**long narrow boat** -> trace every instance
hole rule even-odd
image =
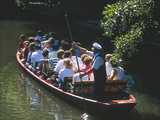
[[[19,66],[23,71],[24,72],[28,74],[35,80],[47,88],[52,92],[63,99],[64,100],[80,108],[85,109],[85,111],[90,112],[88,113],[104,114],[112,112],[116,113],[116,112],[120,113],[123,112],[127,112],[133,109],[136,104],[136,100],[134,96],[130,94],[129,94],[127,98],[119,99],[114,99],[108,100],[101,102],[103,101],[98,101],[94,99],[87,97],[83,97],[82,95],[78,95],[70,92],[65,91],[59,88],[48,82],[46,81],[48,80],[43,79],[38,75],[33,72],[27,67],[26,66],[22,61],[20,57],[21,54],[18,50],[16,54],[16,59]]]

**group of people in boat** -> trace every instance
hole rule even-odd
[[[43,79],[50,80],[57,74],[57,80],[59,88],[64,87],[64,79],[67,78],[72,78],[74,85],[74,82],[80,81],[94,81],[94,94],[97,99],[101,99],[104,95],[105,80],[123,80],[124,76],[124,69],[121,67],[113,67],[111,60],[112,60],[112,54],[108,54],[104,55],[102,46],[99,43],[95,42],[92,45],[92,50],[90,51],[82,47],[80,43],[79,42],[63,40],[58,40],[56,37],[55,33],[51,32],[47,33],[49,34],[44,34],[43,32],[39,30],[35,36],[29,37],[23,34],[20,35],[19,40],[20,38],[19,50],[21,54],[21,61],[30,69],[37,74],[40,75]]]

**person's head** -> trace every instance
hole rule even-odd
[[[56,34],[55,32],[49,32],[48,36],[50,37],[54,37],[53,38],[57,35]]]
[[[82,62],[84,62],[85,57],[89,57],[90,56],[86,54],[82,54],[81,57]]]
[[[52,44],[54,43],[55,39],[56,38],[50,37],[49,36],[48,41],[51,45]]]
[[[58,59],[63,59],[64,54],[64,50],[60,49],[57,51],[57,55]]]
[[[95,42],[92,44],[92,51],[94,52],[98,52],[102,51],[102,47],[99,43]]]
[[[67,49],[64,53],[63,57],[66,58],[70,58],[72,55],[72,53],[68,50]]]
[[[29,46],[29,40],[28,42],[27,40],[23,42],[23,44],[25,48]]]
[[[42,55],[45,57],[48,57],[49,51],[47,49],[43,49]]]
[[[41,45],[41,42],[38,40],[36,40],[34,41],[36,45]]]
[[[85,65],[87,65],[91,64],[92,60],[92,58],[88,56],[86,56],[83,61]]]
[[[41,50],[41,46],[37,45],[35,45],[35,50]]]
[[[66,69],[67,68],[72,68],[72,63],[70,59],[64,59],[63,63]]]
[[[19,37],[20,40],[25,41],[27,38],[25,34],[21,34]]]
[[[74,54],[75,56],[75,52],[76,53],[74,48],[71,48],[70,50],[73,56]]]
[[[38,30],[37,33],[37,35],[42,36],[43,34],[44,33],[40,30]]]
[[[106,54],[105,56],[105,60],[109,62],[110,60],[111,62],[112,54]]]
[[[45,46],[48,48],[53,47],[54,40],[55,39],[51,37],[47,40],[43,42],[45,42]]]
[[[66,40],[62,40],[61,43],[61,48],[64,50],[69,50],[72,46],[71,42],[69,42]]]
[[[33,42],[29,44],[29,49],[30,51],[34,51],[35,49],[35,43]]]
[[[28,41],[31,43],[35,41],[34,37],[28,37]]]

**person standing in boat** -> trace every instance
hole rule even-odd
[[[98,100],[103,100],[104,96],[104,90],[106,78],[105,62],[104,57],[102,47],[99,43],[95,42],[95,44],[94,42],[92,46],[93,56],[92,65],[91,69],[88,70],[88,71],[81,75],[81,77],[93,70],[94,78],[94,97]]]

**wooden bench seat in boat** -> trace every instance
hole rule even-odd
[[[65,85],[70,84],[72,84],[74,88],[74,90],[76,93],[84,91],[82,92],[87,93],[91,93],[93,91],[93,87],[94,81],[89,81],[91,80],[85,81],[78,81],[74,82],[74,83],[73,85],[72,79],[71,77],[67,78],[67,76],[64,81],[64,83]],[[127,87],[127,81],[123,80],[106,80],[105,85],[106,83],[105,88],[105,92],[106,94],[111,93],[118,93],[125,90]]]

